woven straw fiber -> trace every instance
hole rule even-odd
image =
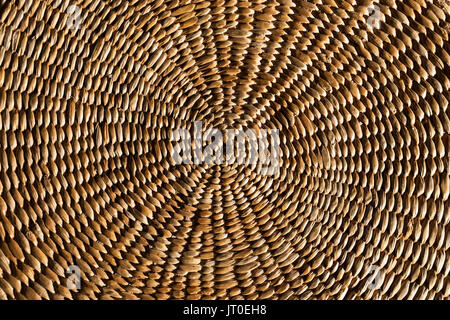
[[[0,0],[0,299],[450,299],[449,121],[449,6],[446,1],[266,0],[110,0]],[[263,174],[244,164],[175,164],[169,155],[175,144],[170,138],[176,128],[192,128],[194,121],[203,121],[203,127],[279,129],[281,167],[276,175]],[[80,289],[68,286],[70,265],[80,268]],[[375,20],[369,8],[376,5],[380,9]]]

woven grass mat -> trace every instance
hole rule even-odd
[[[448,1],[240,0],[111,0],[0,0],[0,299],[426,299],[450,299],[449,120],[450,55],[449,34],[450,7]],[[268,175],[246,164],[175,163],[170,154],[174,150],[173,131],[182,128],[192,129],[196,120],[206,128],[279,131],[279,171]]]

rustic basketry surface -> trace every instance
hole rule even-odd
[[[265,0],[172,0],[82,0],[0,0],[0,299],[450,299],[449,121],[449,5],[447,1]],[[194,121],[202,121],[205,127],[226,128],[279,129],[280,139],[280,171],[274,175],[265,175],[245,165],[174,164],[169,154],[174,147],[170,137],[176,128],[192,128]],[[81,288],[68,288],[69,266],[81,268]]]

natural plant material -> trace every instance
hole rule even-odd
[[[308,0],[212,0],[113,0],[34,0],[0,1],[0,299],[239,299],[450,299],[449,121],[449,9],[445,1],[407,0]],[[213,162],[175,163],[171,157],[175,143],[171,138],[176,130],[191,132],[196,121],[216,130],[251,130],[257,135],[275,129],[279,138],[279,170],[269,176],[244,163]]]

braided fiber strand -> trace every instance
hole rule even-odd
[[[450,5],[448,1],[414,0],[210,0],[0,0],[0,299],[450,299],[450,192],[449,31]],[[171,156],[175,147],[174,132],[181,127],[192,131],[197,120],[207,129],[276,130],[279,134],[279,171],[269,175],[254,166],[237,163],[176,163]],[[69,272],[74,266],[81,276],[80,288],[68,287]]]

